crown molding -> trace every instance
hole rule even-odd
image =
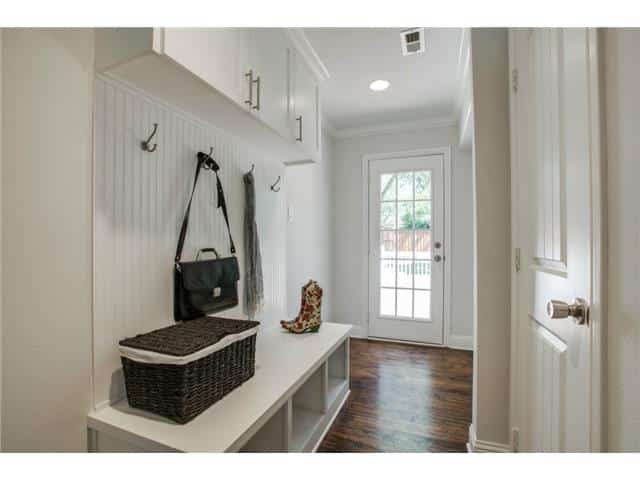
[[[285,28],[287,35],[298,51],[302,56],[319,82],[325,81],[329,79],[330,75],[328,70],[320,58],[308,39],[302,28]]]
[[[457,125],[456,119],[452,117],[442,117],[440,118],[429,118],[415,121],[391,123],[366,127],[362,127],[339,129],[335,131],[335,137],[340,138],[344,138],[361,137],[394,133],[429,129],[436,128],[452,127]]]

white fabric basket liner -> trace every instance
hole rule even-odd
[[[224,337],[218,342],[186,356],[176,356],[124,346],[119,346],[119,351],[121,356],[137,362],[151,364],[160,364],[183,365],[205,357],[230,345],[258,333],[258,326],[252,328],[236,334],[231,334]]]

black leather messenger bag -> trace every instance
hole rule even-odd
[[[239,303],[237,285],[240,277],[238,262],[235,256],[235,246],[231,235],[225,198],[221,182],[218,175],[219,165],[208,155],[199,151],[198,159],[192,191],[184,217],[177,245],[174,266],[174,321],[182,321],[191,320],[234,307]],[[216,174],[218,201],[218,206],[222,211],[229,236],[231,257],[220,258],[215,248],[205,248],[200,250],[197,255],[195,261],[183,262],[181,258],[188,226],[190,211],[195,190],[201,170],[211,170]],[[210,252],[215,254],[216,258],[208,260],[200,260],[200,253]]]

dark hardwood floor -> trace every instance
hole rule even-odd
[[[318,452],[466,452],[465,444],[468,438],[468,427],[471,422],[473,352],[355,339],[351,339],[351,394],[319,448]]]

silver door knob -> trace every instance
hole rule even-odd
[[[442,260],[442,256],[440,255],[435,255],[433,258],[434,261],[436,262],[440,262]]]
[[[565,302],[558,300],[550,300],[547,304],[547,313],[550,318],[555,319],[559,319],[571,317],[573,318],[575,323],[580,325],[586,323],[588,318],[588,306],[586,300],[579,298],[574,299],[572,304],[568,304]]]

